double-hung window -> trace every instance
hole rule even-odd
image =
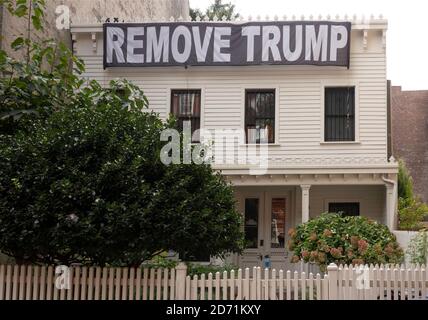
[[[245,105],[245,120],[246,142],[249,144],[256,144],[275,143],[275,90],[246,90]]]
[[[171,95],[171,113],[176,117],[179,131],[183,129],[185,122],[190,123],[191,127],[192,138],[192,142],[199,142],[200,138],[199,131],[200,127],[201,107],[201,90],[172,90]],[[194,134],[196,130],[198,134]]]
[[[324,132],[324,142],[355,141],[355,87],[327,87],[325,90],[325,117],[324,121],[325,125]]]

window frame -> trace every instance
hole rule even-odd
[[[266,84],[264,85],[246,85],[241,87],[241,127],[244,133],[244,140],[242,145],[247,146],[279,146],[280,124],[281,126],[280,111],[280,90],[278,85],[272,84]],[[258,91],[273,91],[274,95],[275,102],[274,104],[275,110],[274,117],[275,115],[274,142],[264,144],[256,143],[247,143],[246,120],[247,93],[248,92],[256,92]]]
[[[338,200],[336,201],[329,201],[327,205],[328,208],[327,212],[330,212],[330,205],[335,204],[358,204],[358,215],[356,216],[361,216],[361,202],[359,201],[346,201]],[[334,212],[337,213],[339,212]]]
[[[204,122],[205,116],[204,118],[205,104],[205,88],[203,87],[193,87],[189,88],[175,87],[168,87],[166,91],[167,97],[166,111],[166,115],[165,119],[168,119],[172,114],[173,116],[172,110],[173,105],[172,107],[173,98],[172,100],[173,92],[176,91],[199,91],[200,93],[200,137],[199,141],[192,141],[192,144],[196,144],[200,143],[201,140],[203,140],[202,134],[204,126]]]
[[[360,86],[359,82],[344,80],[346,81],[340,82],[335,82],[325,81],[321,82],[320,90],[321,96],[320,104],[321,108],[321,117],[320,144],[323,145],[349,144],[360,144],[360,110],[359,87]],[[325,138],[325,92],[326,88],[345,88],[347,87],[354,87],[354,108],[355,106],[354,115],[354,141],[326,141]]]
[[[359,198],[328,198],[330,199],[325,199],[324,204],[324,212],[328,212],[329,210],[330,203],[359,203],[359,210],[360,216],[362,216],[363,200]]]
[[[263,210],[262,203],[262,199],[259,197],[244,197],[243,205],[244,209],[243,214],[243,221],[244,237],[244,241],[246,242],[247,238],[246,237],[246,227],[247,229],[246,220],[246,208],[247,200],[257,200],[257,222],[256,226],[257,236],[255,247],[247,247],[245,243],[244,247],[244,250],[258,250],[260,246],[260,241],[263,236],[261,236],[260,232],[264,226],[260,224],[264,221],[260,221],[261,215],[261,211]]]

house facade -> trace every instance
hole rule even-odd
[[[397,184],[398,165],[393,157],[388,158],[388,114],[387,110],[386,43],[387,20],[371,18],[349,20],[349,66],[280,64],[228,65],[135,66],[106,66],[105,50],[112,50],[111,62],[122,60],[120,52],[104,42],[103,25],[99,23],[74,22],[71,29],[75,52],[86,64],[85,78],[97,80],[107,86],[111,79],[125,78],[140,86],[148,97],[150,108],[166,120],[172,112],[182,124],[190,122],[192,130],[201,129],[200,135],[194,136],[194,143],[210,136],[215,145],[213,166],[233,185],[238,207],[244,218],[244,228],[247,247],[242,255],[231,257],[233,262],[243,267],[259,265],[263,256],[269,255],[273,267],[287,269],[289,261],[287,249],[288,232],[290,228],[326,212],[342,212],[347,215],[366,216],[385,224],[391,229],[396,228]],[[124,54],[123,61],[128,62],[136,57]],[[293,21],[294,25],[305,24],[307,21]],[[275,19],[267,24],[274,25],[281,23]],[[230,22],[235,26],[244,22]],[[317,52],[323,55],[323,48]],[[333,24],[340,20],[328,21]]]

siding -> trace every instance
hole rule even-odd
[[[304,66],[259,66],[237,67],[190,67],[186,69],[179,67],[151,68],[124,68],[103,70],[102,59],[102,41],[98,42],[98,54],[91,54],[92,43],[88,34],[79,34],[77,40],[77,53],[85,61],[87,68],[85,77],[98,80],[105,85],[113,78],[126,78],[143,88],[149,100],[151,109],[159,113],[162,118],[166,118],[170,108],[169,103],[170,89],[201,88],[203,92],[201,126],[206,129],[218,129],[222,128],[237,129],[243,128],[244,106],[244,88],[276,88],[279,102],[277,144],[269,147],[270,166],[283,166],[287,164],[300,164],[334,166],[341,164],[387,164],[386,71],[386,60],[380,32],[369,31],[368,46],[365,50],[362,46],[361,31],[352,31],[351,68]],[[322,144],[323,130],[323,85],[356,85],[358,93],[356,97],[356,106],[359,143],[337,144]]]
[[[347,187],[339,186],[312,186],[310,190],[310,217],[313,218],[324,212],[328,212],[328,202],[360,202],[360,216],[364,216],[382,223],[386,223],[386,215],[384,214],[385,206],[385,186],[345,186]]]

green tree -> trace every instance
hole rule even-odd
[[[5,51],[0,50],[0,134],[12,134],[16,131],[25,127],[26,120],[38,117],[46,117],[52,112],[73,102],[75,98],[75,91],[79,90],[84,82],[80,77],[84,69],[82,61],[77,58],[65,44],[49,39],[39,42],[31,41],[31,30],[43,31],[43,21],[45,5],[45,0],[0,0],[0,3],[4,5],[13,16],[28,20],[28,31],[15,39],[11,45],[14,50],[26,50],[26,61],[17,60],[8,56]]]
[[[202,19],[206,18],[206,17],[210,20],[214,20],[215,16],[218,20],[222,20],[225,16],[227,21],[239,18],[240,14],[235,12],[235,6],[231,3],[222,3],[222,0],[215,0],[213,4],[208,7],[204,13],[198,9],[194,9],[190,8],[190,17],[195,21],[198,16]]]
[[[44,12],[46,7],[45,0],[0,0],[0,4],[7,8],[10,14],[19,18],[25,18],[27,21],[27,30],[14,40],[12,44],[12,48],[19,49],[25,46],[27,50],[26,55],[26,61],[29,65],[31,58],[31,50],[32,44],[31,40],[32,28],[33,28],[37,31],[43,31],[43,24]]]
[[[164,165],[160,160],[160,151],[163,146],[159,136],[163,129],[175,127],[174,120],[163,122],[157,114],[143,111],[149,104],[142,90],[126,81],[113,81],[107,89],[95,81],[86,83],[79,77],[85,66],[63,45],[47,40],[41,43],[34,43],[29,38],[14,41],[15,50],[27,49],[30,58],[26,62],[13,60],[0,50],[0,164],[0,251],[16,258],[20,263],[137,265],[168,249],[178,251],[182,257],[196,255],[202,251],[211,255],[223,255],[227,252],[240,251],[242,247],[241,216],[236,210],[231,186],[208,165]],[[35,4],[44,4],[43,0],[25,1],[3,1],[12,13],[20,17],[26,13],[37,29],[42,22],[43,14]]]
[[[48,40],[41,43],[32,43],[30,51],[31,59],[29,63],[13,59],[7,55],[4,51],[0,51],[0,91],[0,133],[7,134],[12,134],[17,130],[25,127],[26,119],[31,119],[35,117],[45,117],[57,110],[73,102],[76,98],[75,91],[80,89],[84,81],[79,77],[84,69],[83,63],[76,57],[69,50],[64,44],[59,44]],[[74,69],[70,68],[71,63],[75,64]]]
[[[174,126],[172,122],[165,123],[154,113],[140,111],[149,104],[140,89],[126,82],[111,82],[110,90],[103,90],[96,81],[76,94],[75,102],[50,114],[47,118],[37,118],[27,122],[27,130],[20,130],[13,135],[0,135],[0,244],[0,250],[21,262],[70,264],[77,263],[101,265],[110,264],[128,266],[136,266],[165,250],[173,250],[180,253],[182,258],[203,252],[212,255],[222,255],[230,251],[239,251],[242,245],[241,216],[236,210],[232,189],[219,174],[215,174],[209,165],[175,165],[165,166],[160,160],[160,152],[165,142],[159,141],[162,130]]]

